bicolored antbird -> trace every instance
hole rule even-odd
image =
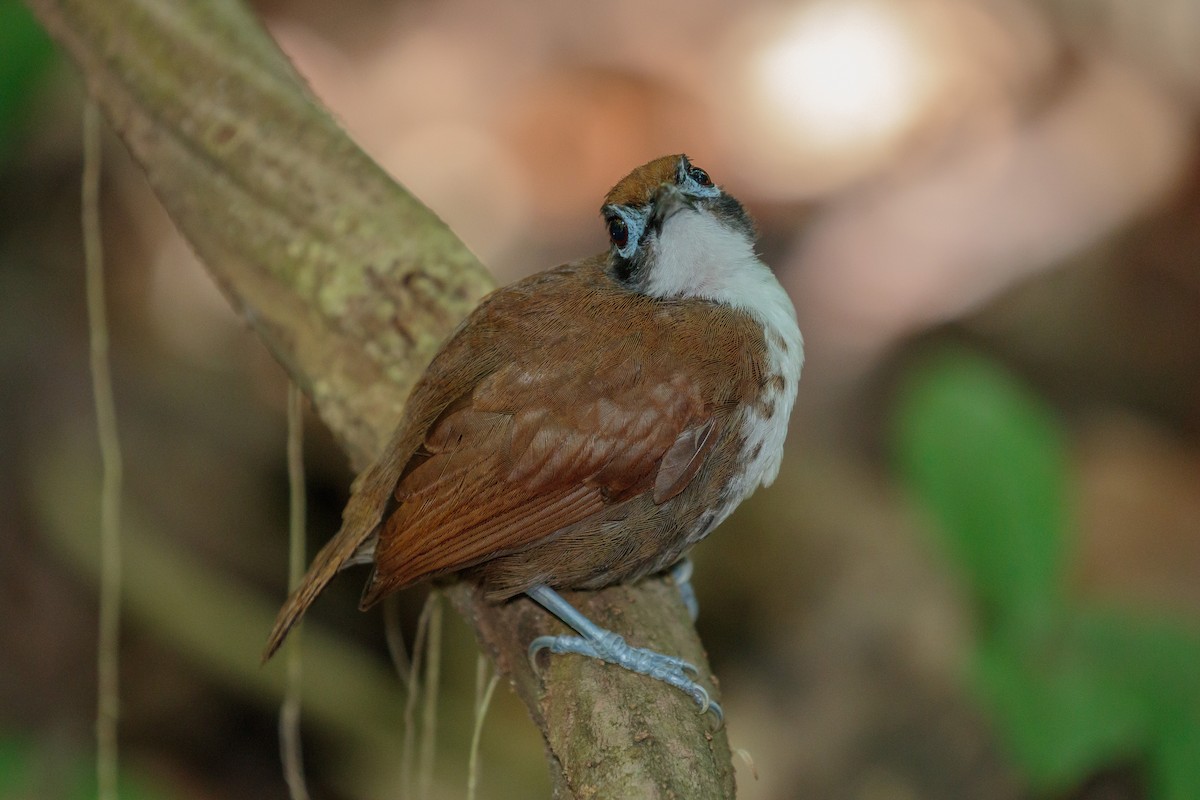
[[[634,647],[594,624],[561,597],[556,589],[596,589],[672,568],[760,485],[770,485],[777,473],[803,362],[803,343],[792,304],[770,269],[755,255],[755,230],[743,207],[682,155],[659,158],[634,170],[610,191],[602,208],[610,240],[607,252],[518,281],[489,295],[445,343],[415,387],[393,438],[379,461],[358,479],[340,531],[318,554],[302,583],[282,608],[266,649],[268,657],[339,569],[365,562],[374,567],[360,605],[365,609],[390,593],[435,576],[456,574],[479,585],[497,603],[525,593],[578,633],[538,638],[529,649],[588,655],[667,681],[710,708],[707,692],[693,680],[694,668],[680,659]]]

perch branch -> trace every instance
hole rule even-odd
[[[162,203],[228,297],[305,392],[359,470],[383,448],[414,381],[443,339],[491,286],[485,270],[447,227],[360,151],[306,89],[288,61],[241,0],[174,3],[168,0],[28,0],[36,15],[80,68],[90,93],[143,170]],[[713,733],[690,699],[660,683],[580,658],[554,658],[538,681],[524,654],[532,637],[559,629],[529,601],[490,606],[461,584],[450,595],[500,672],[516,689],[544,737],[557,797],[731,797],[734,789],[729,747],[723,731]],[[595,621],[641,644],[680,655],[707,669],[699,641],[674,588],[660,579],[573,598]]]

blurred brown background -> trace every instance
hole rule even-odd
[[[941,339],[964,343],[1010,371],[1050,408],[1066,434],[1072,516],[1064,593],[1200,632],[1200,135],[1200,6],[1192,0],[897,0],[611,3],[266,0],[257,4],[265,23],[320,97],[367,152],[450,223],[503,283],[603,248],[599,199],[630,168],[662,153],[686,152],[747,206],[761,226],[761,251],[794,297],[809,354],[782,475],[696,552],[701,631],[720,679],[732,746],[747,750],[755,767],[739,762],[739,793],[746,798],[1166,798],[1189,778],[1163,783],[1153,751],[1130,748],[1047,783],[1027,767],[967,675],[980,623],[967,581],[929,533],[933,523],[898,480],[888,444],[897,388],[914,356]],[[129,797],[285,797],[274,734],[279,666],[259,670],[256,638],[285,589],[284,375],[219,295],[113,137],[107,140],[103,209],[118,413],[126,466],[127,593],[122,660],[122,753]],[[80,87],[67,65],[46,61],[0,163],[0,716],[0,797],[87,797],[94,707],[98,458],[90,394],[79,226]],[[311,648],[335,660],[307,664],[313,698],[305,732],[310,781],[320,797],[393,797],[403,697],[389,673],[378,614],[357,613],[358,575],[342,579],[315,610]],[[539,739],[518,703],[501,687],[482,737],[482,798],[528,798],[548,794]],[[449,621],[435,798],[463,796],[475,653],[468,631]],[[333,533],[351,475],[330,437],[310,419],[307,441],[311,547]],[[402,616],[410,636],[423,593],[405,595]],[[1200,721],[1181,705],[1178,723],[1200,739]]]

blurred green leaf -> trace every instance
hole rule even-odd
[[[19,0],[0,0],[0,165],[10,156],[15,139],[36,94],[40,79],[56,57],[52,43],[35,21],[30,11]]]
[[[50,789],[38,782],[47,776],[45,762],[48,757],[44,751],[39,751],[36,741],[12,736],[0,736],[0,798],[32,798],[46,795]],[[59,795],[65,790],[68,800],[93,800],[97,795],[95,768],[94,762],[86,758],[70,757],[61,774],[54,774],[53,779],[64,781],[52,794]],[[154,786],[135,771],[122,770],[120,781],[121,800],[161,800],[171,795]]]
[[[1136,700],[1141,706],[1146,725],[1142,751],[1148,758],[1152,797],[1158,800],[1193,800],[1200,797],[1200,631],[1169,619],[1107,612],[1084,611],[1074,615],[1070,644],[1079,650],[1083,657],[1107,671],[1114,692]]]
[[[1194,800],[1200,797],[1200,723],[1195,719],[1196,707],[1194,703],[1188,710],[1192,716],[1188,718],[1181,715],[1161,731],[1161,743],[1153,753],[1151,781],[1151,796],[1158,800]]]
[[[1096,770],[1127,760],[1146,765],[1156,800],[1200,799],[1200,634],[1168,620],[1069,607],[1062,597],[1062,576],[1069,516],[1066,504],[1068,473],[1063,436],[1050,410],[1015,379],[982,358],[961,350],[946,350],[927,360],[911,375],[899,404],[895,429],[895,455],[903,478],[938,523],[946,552],[964,574],[984,614],[974,665],[974,682],[1011,751],[1033,786],[1042,790],[1068,790]]]
[[[128,770],[122,770],[119,780],[119,792],[120,800],[165,800],[173,795],[166,791],[166,787],[160,788],[136,775],[130,775]],[[80,775],[69,795],[68,800],[93,800],[98,796],[98,792],[94,764],[87,763],[79,765]]]
[[[1200,727],[1200,629],[1190,629],[1171,619],[1132,614],[1090,610],[1074,613],[1068,644],[1082,652],[1086,658],[1101,664],[1124,680],[1123,691],[1145,696],[1155,729],[1167,727],[1185,716]]]
[[[1064,789],[1096,769],[1131,759],[1148,764],[1153,797],[1159,800],[1193,800],[1200,795],[1200,635],[1165,620],[1097,612],[1072,613],[1057,633],[1033,645],[999,638],[984,640],[976,658],[976,680],[1011,750],[1035,786],[1044,789]]]
[[[13,738],[0,736],[0,798],[32,796],[32,779],[30,763],[30,747],[24,742]]]
[[[966,574],[991,623],[1028,631],[1043,627],[1060,605],[1060,586],[1066,519],[1066,461],[1062,435],[1052,414],[1032,393],[996,365],[962,350],[947,350],[914,371],[901,398],[895,428],[895,452],[902,477],[940,524],[946,550]]]
[[[997,723],[999,732],[1031,783],[1040,790],[1067,790],[1097,769],[1138,757],[1143,751],[1149,722],[1144,698],[1124,691],[1124,681],[1105,664],[1088,658],[1088,653],[1068,641],[1058,641],[1034,648],[996,639],[983,641],[975,657],[975,681]]]

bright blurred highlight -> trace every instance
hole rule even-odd
[[[902,5],[878,0],[820,0],[797,7],[767,10],[753,17],[730,36],[724,94],[737,100],[719,117],[742,169],[761,192],[779,198],[817,197],[884,169],[931,119],[934,103],[942,98],[954,65],[930,2]]]
[[[876,2],[837,3],[827,2],[806,7],[773,43],[766,45],[754,66],[759,98],[788,133],[823,148],[851,149],[883,139],[904,129],[913,119],[924,95],[924,63],[913,31],[893,8]]]

